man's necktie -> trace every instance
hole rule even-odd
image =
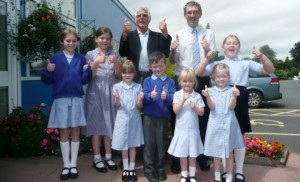
[[[200,62],[200,55],[199,44],[198,39],[197,30],[194,28],[192,32],[193,36],[192,49],[193,56],[192,65],[191,65],[194,70],[196,67]]]

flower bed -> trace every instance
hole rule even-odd
[[[252,164],[256,164],[270,166],[278,166],[282,167],[286,165],[286,163],[289,153],[285,145],[280,143],[276,141],[274,143],[266,141],[258,137],[252,137],[250,138],[246,137],[245,140],[246,150],[246,154],[245,163]]]
[[[3,118],[0,118],[0,157],[10,156],[13,157],[24,157],[41,155],[46,154],[57,155],[61,155],[60,149],[59,138],[59,129],[51,129],[47,128],[50,107],[48,107],[44,104],[40,104],[26,112],[20,107],[13,108],[13,112]],[[91,142],[90,138],[81,135],[80,142],[80,146],[79,153],[89,152],[91,148]]]

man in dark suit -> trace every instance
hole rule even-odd
[[[136,10],[135,16],[135,21],[137,25],[137,29],[132,31],[131,32],[132,27],[130,22],[125,18],[123,31],[120,40],[119,52],[122,57],[126,57],[130,60],[134,62],[137,72],[136,78],[135,78],[137,82],[142,83],[144,78],[151,75],[149,68],[148,55],[155,51],[159,51],[163,53],[167,56],[169,55],[171,41],[172,37],[168,34],[167,25],[165,19],[159,23],[159,28],[162,33],[152,31],[148,28],[151,18],[149,10],[145,7],[141,7]]]

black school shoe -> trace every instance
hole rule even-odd
[[[69,172],[70,176],[69,174],[70,179],[74,179],[78,178],[79,174],[78,173],[78,168],[76,167],[71,167],[70,170],[70,174]],[[76,173],[72,173],[72,169],[76,169]]]
[[[245,176],[244,175],[240,173],[236,173],[235,176],[235,182],[245,182]],[[241,179],[236,177],[239,176],[243,178]]]
[[[93,162],[93,166],[98,172],[105,173],[107,172],[107,168],[105,166],[103,167],[97,167],[97,164],[103,161],[97,161],[96,164],[94,160]]]
[[[131,181],[132,182],[136,182],[138,180],[135,170],[130,170],[129,173],[129,177]]]
[[[61,172],[60,177],[61,180],[65,180],[69,179],[70,175],[70,168],[68,168],[64,167]],[[68,173],[67,174],[63,174],[64,169],[65,170],[68,170]]]
[[[107,162],[112,161],[114,164],[115,162],[111,159],[107,159],[109,160],[105,160],[105,164],[107,165],[110,170],[117,170],[117,165],[116,164],[112,165],[111,165]]]

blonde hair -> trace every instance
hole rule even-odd
[[[223,70],[225,70],[229,78],[230,76],[230,71],[228,65],[224,63],[220,63],[216,64],[213,68],[211,77],[213,81],[214,79],[215,81],[215,77],[218,71]]]
[[[123,64],[122,65],[122,73],[134,73],[134,75],[136,75],[136,71],[135,66],[133,62],[129,60],[125,60]]]
[[[194,71],[193,71],[189,69],[186,68],[182,70],[179,75],[178,79],[178,83],[179,83],[183,80],[193,80],[195,84],[194,87],[196,89],[198,85],[197,79],[195,74]]]
[[[239,38],[235,35],[233,34],[229,34],[228,37],[227,35],[223,41],[222,47],[224,47],[224,45],[225,45],[227,40],[230,38],[235,38],[237,41],[240,47],[241,45],[240,46],[240,42]]]

